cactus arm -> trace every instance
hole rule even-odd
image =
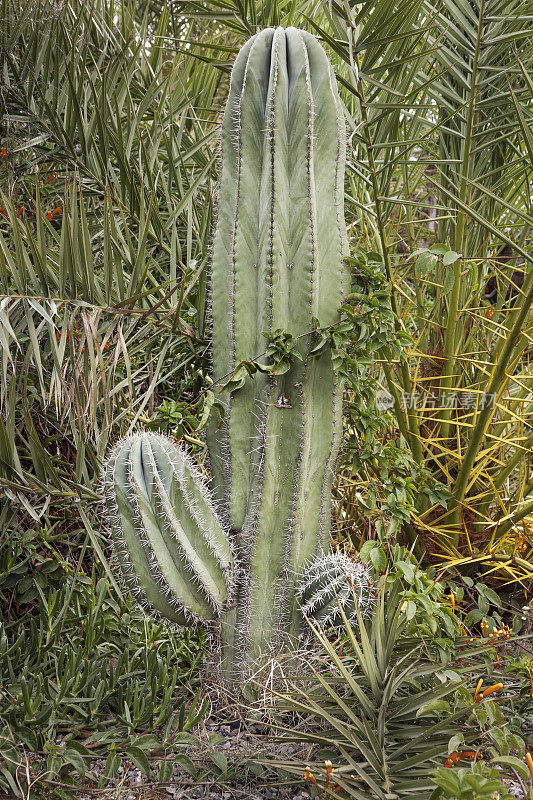
[[[157,502],[155,506],[160,528],[168,534],[166,541],[169,552],[179,552],[178,567],[182,572],[180,586],[184,580],[183,569],[193,572],[207,597],[218,613],[228,600],[227,579],[231,576],[233,563],[232,555],[228,539],[209,500],[206,492],[198,491],[201,481],[187,457],[175,448],[163,436],[144,444],[150,460]],[[200,528],[204,534],[201,538],[196,534]]]
[[[255,74],[254,65],[264,63],[264,57],[258,60],[255,52],[268,46],[264,36],[254,36],[239,52],[232,73],[229,97],[223,121],[221,146],[222,160],[219,211],[213,247],[211,300],[213,329],[213,367],[214,379],[232,372],[239,361],[254,358],[265,346],[260,332],[266,328],[259,278],[257,232],[260,196],[258,164],[262,158],[260,143],[253,134],[261,104],[261,91],[257,88],[262,76]],[[250,442],[256,434],[257,400],[264,390],[265,378],[258,376],[257,382],[249,383],[233,396],[223,393],[219,396],[226,409],[226,420],[220,431],[213,430],[215,422],[211,419],[207,430],[215,496],[224,498],[227,504],[231,528],[236,531],[241,530],[248,507],[254,473]],[[251,102],[242,103],[245,86]]]
[[[204,599],[193,582],[184,575],[186,562],[179,550],[173,546],[172,538],[160,509],[161,498],[158,494],[155,479],[153,465],[150,461],[149,447],[141,437],[136,437],[130,452],[130,462],[131,500],[137,505],[139,517],[139,527],[145,540],[144,545],[150,554],[152,571],[155,578],[170,596],[183,605],[195,620],[209,620],[214,616],[213,609],[208,601]]]
[[[169,600],[165,594],[161,592],[159,584],[153,575],[149,552],[145,548],[139,533],[139,522],[135,507],[131,502],[129,491],[129,447],[116,447],[107,462],[104,478],[104,493],[108,514],[108,521],[116,559],[127,590],[148,610],[160,614],[173,623],[184,625],[190,621],[189,615]]]
[[[212,339],[212,356],[217,372],[215,379],[232,373],[235,365],[233,318],[234,314],[233,303],[234,293],[231,255],[234,231],[234,222],[238,201],[239,155],[238,139],[228,123],[224,123],[221,129],[220,151],[221,171],[217,202],[216,227],[211,256],[211,279],[209,297],[209,315]],[[206,435],[209,449],[213,494],[217,501],[227,503],[229,490],[229,473],[227,467],[227,422],[230,396],[226,393],[218,397],[225,409],[225,423],[219,428],[216,415],[211,415],[206,426]],[[239,52],[234,64],[226,106],[225,119],[233,120],[239,104],[239,87],[252,43],[250,39]],[[217,323],[217,336],[213,330],[213,321],[216,317]]]
[[[107,469],[106,500],[112,520],[111,532],[117,546],[118,558],[127,582],[135,584],[131,588],[140,588],[151,605],[164,616],[182,623],[208,622],[215,618],[229,599],[233,574],[233,560],[229,543],[203,486],[193,471],[186,455],[163,437],[147,434],[132,437],[119,444],[112,453]]]

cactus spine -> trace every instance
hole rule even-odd
[[[301,358],[280,378],[257,374],[241,389],[224,397],[227,421],[219,431],[210,430],[208,441],[217,491],[226,498],[232,530],[239,532],[239,556],[243,569],[237,616],[238,654],[229,659],[243,662],[256,657],[286,633],[297,635],[299,628],[294,577],[312,556],[321,553],[329,540],[331,483],[341,435],[341,389],[328,352],[317,358],[306,359],[314,317],[325,327],[336,322],[346,279],[342,260],[347,251],[343,206],[345,147],[344,122],[333,71],[321,46],[312,35],[294,28],[261,31],[242,48],[235,62],[222,130],[222,167],[218,221],[212,260],[212,325],[214,378],[229,373],[239,361],[253,358],[266,348],[262,333],[281,329],[297,337]],[[227,648],[234,648],[230,624]]]
[[[267,346],[263,335],[281,331],[293,335],[300,356],[282,376],[258,372],[236,391],[219,394],[226,411],[224,424],[218,430],[214,417],[209,421],[207,434],[215,501],[223,505],[239,568],[234,602],[227,608],[231,553],[213,509],[188,474],[183,456],[158,439],[158,457],[143,453],[152,450],[152,436],[118,448],[110,460],[107,499],[114,521],[114,534],[128,576],[162,614],[208,620],[220,611],[221,671],[227,682],[237,682],[261,655],[298,638],[300,627],[296,580],[304,564],[321,555],[328,546],[331,511],[331,486],[342,433],[342,386],[333,367],[330,350],[308,358],[315,319],[323,327],[336,324],[347,278],[343,261],[348,251],[343,206],[345,155],[344,120],[333,71],[316,38],[293,27],[262,30],[242,47],[232,71],[228,101],[222,124],[221,149],[222,160],[217,222],[211,263],[211,311],[214,382],[232,373],[240,361],[254,360]],[[180,494],[204,497],[201,518],[190,519],[196,504],[182,500]],[[203,552],[197,563],[190,551],[198,546]]]

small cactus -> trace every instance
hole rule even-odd
[[[329,554],[313,561],[303,572],[298,588],[297,595],[304,615],[324,627],[342,627],[343,623],[341,608],[349,621],[357,619],[357,609],[363,617],[370,612],[373,606],[373,599],[370,569],[360,562],[355,561],[344,552],[338,552]]]
[[[151,611],[155,610],[171,621],[180,624],[206,623],[218,617],[230,598],[233,579],[233,558],[229,542],[204,485],[192,467],[187,455],[167,438],[156,434],[133,435],[120,442],[111,453],[104,473],[104,490],[115,554],[127,587]]]

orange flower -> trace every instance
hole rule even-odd
[[[460,755],[458,751],[454,751],[444,762],[444,766],[449,768],[453,767],[456,763],[458,763],[460,759]]]
[[[461,760],[466,760],[473,761],[477,758],[475,757],[480,757],[481,759],[481,755],[477,756],[479,755],[474,751],[465,751],[460,756]]]
[[[488,636],[489,639],[507,638],[511,635],[511,631],[509,627],[504,626],[499,629],[494,629]]]
[[[63,205],[64,204],[61,204],[55,208],[51,211],[47,212],[46,216],[49,221],[51,221],[56,214],[58,214],[62,213]]]
[[[478,695],[480,691],[481,687],[483,683],[483,679],[481,677],[478,681],[475,691],[473,700],[475,701],[473,702],[479,702]]]
[[[444,765],[446,767],[453,767],[462,760],[474,761],[477,759],[483,759],[483,755],[475,751],[465,751],[461,752],[455,751],[445,760]]]
[[[492,319],[493,315],[494,312],[492,308],[488,308],[485,315],[488,320]]]
[[[316,787],[319,793],[321,793],[320,787],[319,786],[314,775],[311,771],[309,766],[307,765],[305,769],[304,777],[304,781],[313,783]]]
[[[525,759],[531,776],[532,782],[533,780],[533,759],[530,752],[528,750],[525,755]]]
[[[491,686],[486,689],[480,697],[484,698],[495,692],[500,690],[504,687],[502,683],[498,683]]]
[[[0,150],[0,157],[6,159],[8,159],[7,158],[9,154],[6,148],[4,147],[3,146]]]
[[[327,791],[329,785],[330,777],[334,772],[334,769],[331,761],[330,760],[326,760],[325,762],[325,766],[327,774],[325,788]]]

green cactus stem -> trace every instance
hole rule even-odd
[[[341,608],[349,622],[357,618],[357,610],[364,616],[369,614],[373,607],[373,596],[370,569],[361,562],[355,561],[343,552],[335,552],[315,560],[306,567],[301,576],[297,592],[302,611],[308,618],[325,628],[334,627],[342,627],[344,623]]]
[[[105,494],[118,559],[128,586],[161,615],[182,624],[220,620],[221,672],[226,683],[236,685],[262,657],[279,648],[295,646],[302,629],[296,584],[304,566],[323,555],[329,544],[332,482],[342,434],[342,384],[335,370],[329,348],[311,356],[313,329],[335,325],[348,283],[345,265],[347,242],[344,214],[345,126],[333,70],[320,44],[310,33],[294,28],[265,29],[247,41],[235,60],[221,135],[221,176],[211,269],[211,311],[214,384],[227,413],[220,429],[213,414],[207,432],[215,501],[223,507],[235,553],[235,569],[229,541],[208,495],[184,454],[161,436],[140,435],[121,443],[114,450],[106,467]],[[254,360],[278,334],[295,343],[297,356],[283,374],[259,371],[234,392],[224,389],[223,381],[241,362]],[[239,575],[233,598],[231,592],[234,571]]]
[[[328,351],[315,358],[307,359],[314,318],[322,327],[336,323],[347,280],[343,259],[348,252],[343,207],[345,156],[345,127],[333,71],[321,46],[311,34],[294,28],[264,29],[245,44],[237,57],[231,78],[230,92],[222,127],[222,168],[217,222],[212,261],[213,379],[230,373],[240,361],[252,359],[265,349],[264,332],[284,331],[296,338],[302,358],[280,377],[257,374],[241,389],[220,395],[226,407],[226,422],[218,431],[213,423],[207,432],[216,496],[226,500],[232,530],[237,534],[243,577],[231,622],[223,625],[223,645],[229,650],[225,660],[239,670],[287,636],[295,638],[300,630],[294,577],[306,562],[323,552],[329,541],[332,475],[340,444],[342,391]]]
[[[154,434],[142,434],[127,438],[116,446],[109,457],[104,474],[104,492],[109,515],[109,525],[116,555],[126,586],[144,606],[179,624],[207,623],[218,617],[230,598],[233,580],[233,558],[229,542],[205,487],[184,452],[165,437]]]

